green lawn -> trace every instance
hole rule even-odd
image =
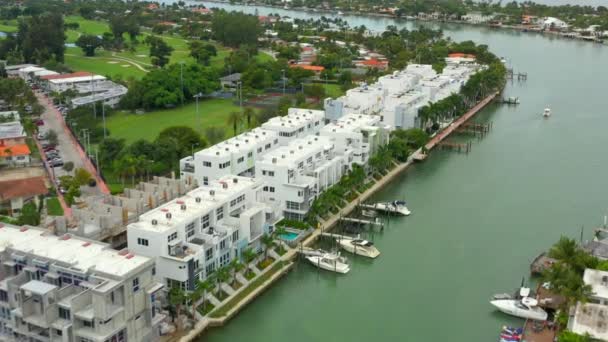
[[[329,97],[336,98],[341,96],[345,94],[345,93],[338,84],[323,84],[324,88],[325,88],[326,96]]]
[[[121,74],[124,79],[131,77],[140,78],[146,73],[127,61],[120,60],[112,57],[110,52],[104,51],[100,52],[94,57],[85,57],[81,49],[77,48],[66,48],[65,62],[69,67],[75,71],[87,71],[106,76],[114,77]]]
[[[85,19],[80,16],[67,16],[64,20],[65,23],[79,23],[79,28],[77,31],[84,34],[101,35],[105,32],[110,32],[109,26],[107,22],[102,21],[98,21]]]
[[[195,103],[191,103],[181,107],[173,109],[161,110],[146,113],[142,115],[129,113],[124,111],[118,112],[107,118],[107,127],[112,138],[122,138],[126,140],[127,144],[131,143],[139,139],[154,140],[162,130],[168,127],[180,125],[185,125],[193,128],[198,131],[200,125],[196,113]],[[239,110],[239,107],[233,104],[231,100],[217,99],[204,100],[199,102],[199,112],[200,118],[203,128],[214,126],[224,127],[226,130],[226,136],[232,136],[232,131],[227,123],[227,118],[230,112]]]
[[[1,24],[0,25],[0,31],[3,32],[8,33],[12,32],[16,32],[17,30],[17,26],[9,25],[3,23]]]
[[[46,200],[47,214],[50,216],[62,216],[64,213],[63,209],[57,197],[51,197]]]

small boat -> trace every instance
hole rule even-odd
[[[319,268],[326,270],[331,271],[338,273],[345,274],[350,271],[350,267],[347,263],[347,259],[343,257],[338,253],[325,253],[321,255],[312,255],[306,256],[306,259]]]
[[[380,253],[373,243],[369,241],[358,238],[354,239],[343,238],[337,240],[337,241],[341,248],[348,252],[365,257],[374,258],[379,257]]]
[[[362,210],[362,216],[367,217],[373,218],[377,217],[377,212],[373,210]]]
[[[551,116],[551,109],[547,107],[547,108],[544,109],[543,113],[543,117],[547,118]]]
[[[523,336],[523,329],[521,328],[513,329],[515,328],[507,327],[506,326],[502,328],[499,339],[499,342],[508,342],[521,341],[521,340]]]
[[[398,214],[404,216],[408,216],[412,213],[410,211],[406,206],[406,202],[404,201],[395,201],[391,202],[383,202],[377,203],[374,207],[376,208],[375,209],[389,213],[393,213]]]
[[[513,299],[513,298],[510,294],[506,293],[501,293],[503,294],[496,294],[491,298],[494,300],[498,300]]]
[[[343,14],[344,16],[344,12],[340,11],[338,11],[337,14],[338,15],[342,16]]]
[[[506,64],[507,62],[507,60],[503,57],[501,57],[500,60],[503,64]]]
[[[528,297],[530,293],[530,289],[523,286],[520,290],[518,298],[506,299],[494,299],[489,302],[500,311],[507,314],[526,319],[530,319],[542,321],[546,320],[548,316],[547,312],[538,306],[538,302],[536,299]]]

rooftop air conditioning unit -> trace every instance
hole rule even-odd
[[[224,183],[223,182],[222,186],[225,190],[226,189],[228,188],[228,184]]]
[[[202,199],[200,197],[196,197],[195,200],[196,203],[200,203]]]
[[[277,162],[277,158],[272,158],[272,163],[276,163]]]
[[[152,225],[157,225],[158,223],[159,222],[155,219],[154,218],[151,222]]]
[[[214,197],[213,196],[215,195],[215,191],[214,190],[210,190],[209,192],[210,196]]]
[[[185,211],[187,207],[186,206],[185,204],[182,204],[180,207],[181,210],[184,211]]]
[[[236,183],[234,184],[238,183],[238,178],[233,178],[233,183]]]
[[[167,219],[171,219],[172,216],[171,213],[166,213],[166,217]]]

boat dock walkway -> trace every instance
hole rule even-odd
[[[363,225],[371,225],[383,227],[384,223],[378,220],[367,220],[354,218],[346,217],[342,217],[341,220],[342,221],[360,224]]]
[[[490,95],[473,107],[466,113],[456,120],[451,124],[443,130],[439,132],[425,145],[423,150],[430,151],[441,144],[446,138],[470,119],[482,109],[492,101],[494,100],[499,93],[497,92]],[[426,159],[426,154],[421,151],[417,151],[413,156],[413,160],[418,160],[420,161]]]
[[[321,236],[328,237],[340,240],[345,239],[349,239],[347,240],[354,239],[354,237],[343,235],[336,234],[330,233],[321,233]]]

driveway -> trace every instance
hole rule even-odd
[[[51,101],[44,95],[37,93],[36,95],[40,104],[44,107],[44,111],[41,117],[44,121],[44,125],[38,128],[42,132],[47,132],[52,129],[57,133],[58,141],[57,148],[64,163],[70,162],[74,162],[74,169],[79,168],[83,168],[90,172],[97,182],[97,186],[93,187],[88,187],[83,193],[83,195],[89,195],[110,194],[105,182],[97,175],[96,169],[86,155],[85,152],[78,143],[76,139],[68,128],[60,112],[53,106]],[[51,177],[58,177],[69,174],[60,167],[51,168]]]

